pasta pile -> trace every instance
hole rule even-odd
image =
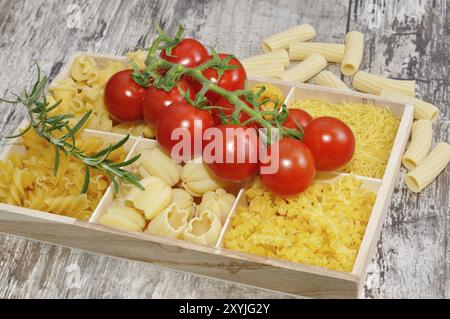
[[[332,185],[317,180],[304,192],[296,196],[283,198],[272,194],[264,188],[258,178],[246,193],[249,203],[249,207],[239,206],[235,214],[231,219],[231,229],[225,234],[224,243],[226,248],[272,258],[282,259],[347,272],[351,271],[363,237],[377,195],[363,188],[361,181],[350,175],[339,177]]]
[[[328,102],[322,99],[309,99],[301,101],[295,102],[289,105],[290,108],[300,108],[310,113],[313,117],[328,116],[340,119],[348,125],[352,130],[355,136],[356,144],[355,153],[351,162],[344,167],[342,171],[363,176],[374,178],[383,178],[399,125],[399,120],[387,109],[378,108],[365,104],[357,104],[350,103],[336,104]]]
[[[133,186],[122,185],[119,194],[105,214],[100,217],[99,223],[121,229],[138,232],[144,232],[164,237],[185,240],[200,244],[214,246],[217,242],[236,198],[222,188],[223,184],[212,177],[201,162],[197,161],[190,162],[183,166],[174,163],[171,158],[158,148],[141,150],[142,156],[134,169],[142,178],[141,183],[145,188],[144,192]]]
[[[55,177],[53,173],[55,154],[46,141],[37,135],[32,129],[22,136],[26,149],[25,153],[15,153],[11,155],[4,161],[0,161],[0,202],[76,218],[82,220],[87,220],[95,209],[102,196],[109,185],[109,178],[100,171],[92,169],[90,173],[90,181],[88,190],[86,194],[81,194],[84,178],[84,166],[80,161],[71,156],[67,156],[60,152],[58,173]],[[77,139],[77,146],[88,154],[92,154],[102,148],[104,143],[100,138],[93,137],[82,139]],[[111,161],[123,161],[126,155],[125,150],[121,148],[108,155]]]
[[[50,96],[48,97],[49,101],[54,102],[60,100],[62,101],[59,107],[54,110],[52,114],[71,114],[75,115],[74,122],[83,116],[87,111],[93,110],[86,126],[88,128],[103,131],[124,134],[129,134],[132,136],[144,136],[150,138],[154,137],[154,129],[143,122],[139,123],[116,123],[110,118],[105,106],[103,98],[104,87],[111,76],[118,72],[127,68],[127,66],[124,62],[110,60],[105,63],[99,63],[94,58],[87,56],[79,56],[74,61],[70,69],[70,78],[62,80],[53,85],[49,88]],[[144,51],[137,51],[128,53],[129,60],[135,62],[138,66],[142,66],[145,59],[145,55]]]

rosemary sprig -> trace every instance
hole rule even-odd
[[[14,136],[8,136],[4,138],[15,138],[23,135],[32,127],[36,134],[46,140],[49,144],[53,145],[55,154],[53,174],[57,175],[59,167],[60,151],[68,156],[72,156],[79,160],[84,164],[85,170],[85,177],[81,192],[82,194],[87,192],[90,180],[90,169],[97,169],[106,173],[113,183],[115,192],[118,193],[119,189],[119,179],[124,182],[132,184],[143,190],[145,189],[140,183],[140,178],[131,172],[123,168],[130,165],[139,160],[140,154],[128,160],[120,163],[114,163],[108,160],[108,156],[114,151],[123,146],[129,140],[129,134],[116,143],[107,146],[103,149],[92,155],[88,155],[76,146],[76,135],[87,121],[92,111],[85,113],[77,122],[74,126],[70,126],[70,121],[74,116],[71,114],[64,114],[52,115],[50,112],[54,110],[60,105],[61,101],[51,104],[48,101],[45,95],[45,90],[48,80],[47,76],[41,77],[41,72],[38,63],[34,61],[37,70],[36,80],[30,92],[25,89],[21,95],[13,94],[14,100],[9,100],[0,98],[0,101],[13,105],[22,104],[26,108],[30,123],[26,129]]]

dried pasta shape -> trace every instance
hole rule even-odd
[[[71,67],[70,72],[72,78],[76,81],[82,81],[87,80],[87,75],[92,68],[96,66],[96,62],[95,61],[92,57],[85,56],[81,56],[76,58]]]
[[[197,208],[197,212],[200,216],[204,211],[210,211],[218,217],[223,225],[224,225],[230,212],[233,205],[236,200],[235,196],[226,192],[224,189],[220,188],[213,192],[208,192],[203,195],[202,200],[200,204]]]
[[[172,191],[172,198],[171,205],[175,204],[181,209],[187,210],[189,213],[189,218],[193,217],[194,211],[194,199],[188,192],[183,189],[177,188],[173,188]]]
[[[311,83],[317,85],[322,86],[339,89],[347,91],[352,91],[342,80],[331,72],[330,71],[324,70],[318,74],[310,80]]]
[[[321,54],[328,62],[341,63],[344,53],[345,47],[343,44],[327,43],[301,42],[296,43],[291,43],[289,47],[289,60],[304,60],[310,55],[314,53]]]
[[[137,231],[142,232],[145,227],[145,220],[141,213],[140,213],[134,209],[128,207],[124,207],[116,205],[111,205],[108,209],[106,213],[99,218],[99,223],[104,225],[126,230]]]
[[[345,40],[345,49],[344,54],[342,58],[341,69],[340,67],[342,73],[347,76],[353,76],[358,71],[363,58],[364,42],[364,37],[362,33],[357,31],[353,31],[348,33],[347,34]]]
[[[221,223],[218,217],[210,211],[205,211],[198,217],[196,217],[191,220],[185,230],[184,229],[183,238],[187,241],[189,241],[194,243],[213,246],[216,245],[221,233],[222,227]]]
[[[288,68],[290,63],[289,56],[286,50],[274,50],[274,51],[267,53],[259,55],[251,56],[247,58],[240,60],[244,67],[249,69],[262,68],[271,63],[280,63],[285,67],[283,68]]]
[[[263,66],[253,67],[244,66],[244,67],[246,71],[249,76],[270,77],[276,78],[278,77],[285,72],[285,69],[282,63],[276,62],[270,62],[272,63],[268,63]]]
[[[144,168],[148,171],[150,175],[156,176],[160,178],[168,185],[172,187],[179,182],[180,178],[180,173],[182,169],[181,165],[174,163],[174,161],[159,148],[155,148],[150,150],[151,149],[142,150],[141,155],[140,162]]]
[[[398,92],[398,94],[402,94],[413,97],[415,94],[415,81],[403,80],[398,80],[390,79],[379,76],[364,71],[360,71],[356,73],[353,79],[352,85],[354,89],[366,93],[379,95],[383,91]]]
[[[402,162],[405,167],[409,170],[413,169],[423,162],[429,153],[431,149],[432,143],[432,122],[428,120],[419,120],[413,123],[411,142],[407,150],[402,158]]]
[[[279,76],[280,79],[287,81],[294,81],[302,83],[307,81],[316,75],[321,71],[326,68],[327,62],[325,58],[321,55],[317,53],[313,53],[304,60],[294,67],[288,70]]]
[[[422,163],[412,170],[406,175],[405,180],[406,184],[411,191],[417,193],[421,192],[425,188],[435,180],[442,171],[446,168],[450,161],[450,144],[444,143],[442,142],[437,144],[427,157]]]
[[[152,219],[147,228],[145,232],[159,236],[177,239],[181,239],[184,231],[188,224],[189,212],[184,209],[180,209],[177,204],[172,204],[164,210],[153,219]]]
[[[144,69],[145,67],[145,61],[147,56],[147,52],[143,50],[136,50],[138,51],[129,52],[127,53],[127,57],[130,62],[130,65],[131,67],[133,62],[134,63],[138,66],[139,69]]]
[[[131,190],[127,195],[126,200],[132,203],[134,207],[143,211],[147,220],[149,220],[153,218],[157,215],[169,205],[172,199],[172,195],[171,188],[161,179],[157,177],[152,176],[142,180],[140,185],[144,186],[145,190],[143,191],[136,187]]]
[[[202,160],[197,158],[189,162],[182,168],[181,175],[181,179],[183,188],[190,194],[195,197],[201,197],[205,193],[209,191],[213,191],[223,186],[221,181],[212,176],[212,175],[201,161]]]
[[[273,51],[279,49],[287,49],[290,43],[298,41],[302,42],[312,40],[316,36],[316,32],[312,26],[308,24],[304,24],[286,30],[270,37],[262,41],[261,47],[264,52],[268,52]]]

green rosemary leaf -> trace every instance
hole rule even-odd
[[[16,138],[22,136],[29,131],[32,127],[31,123],[30,125],[29,123],[28,125],[24,130],[19,133],[14,135],[6,136],[3,138],[10,139]]]
[[[85,174],[84,181],[82,187],[81,194],[86,194],[88,190],[90,181],[90,172],[89,167],[86,163],[85,166]]]
[[[111,166],[112,167],[116,168],[125,167],[130,165],[137,161],[141,156],[141,154],[139,154],[124,162],[118,163],[112,163]]]
[[[60,160],[59,155],[59,148],[61,148],[57,145],[55,145],[55,154],[54,165],[53,172],[54,176],[57,176],[59,165]]]
[[[124,138],[115,144],[111,146],[111,151],[114,151],[118,149],[124,145],[128,140],[130,136],[128,135],[127,134]],[[90,157],[95,158],[97,158],[102,156],[108,152],[109,147],[107,147]]]

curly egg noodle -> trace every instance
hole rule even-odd
[[[314,118],[322,116],[328,116],[340,119],[350,127],[355,135],[356,143],[355,153],[351,162],[340,170],[344,172],[374,178],[383,178],[386,167],[390,157],[391,152],[399,125],[400,120],[394,116],[388,108],[379,108],[367,104],[357,103],[344,103],[340,104],[332,103],[322,99],[308,99],[301,101],[296,101],[289,105],[290,108],[299,108],[304,110],[311,114]]]
[[[280,259],[322,267],[345,272],[351,272],[358,251],[376,198],[376,194],[363,188],[360,180],[351,175],[339,177],[334,183],[326,183],[322,181],[317,181],[303,193],[289,197],[281,197],[274,195],[265,189],[258,178],[246,192],[249,203],[249,207],[239,206],[235,214],[232,218],[230,230],[225,235],[224,244],[226,248],[272,258]]]

